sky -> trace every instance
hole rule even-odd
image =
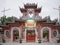
[[[59,10],[53,9],[56,8],[58,9],[60,4],[60,0],[0,0],[0,17],[2,17],[4,13],[2,12],[4,9],[4,7],[6,11],[7,10],[5,13],[5,14],[8,18],[10,16],[14,16],[18,18],[19,18],[23,15],[22,14],[20,11],[19,7],[22,7],[20,8],[24,7],[24,4],[29,3],[34,3],[38,5],[38,7],[42,7],[41,13],[39,13],[40,17],[41,15],[43,19],[44,17],[49,16],[50,16],[52,20],[58,18],[59,20]]]

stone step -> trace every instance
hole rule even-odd
[[[50,42],[44,43],[32,43],[34,42],[28,43],[20,43],[14,42],[10,42],[8,43],[2,43],[2,45],[60,45],[60,43],[48,43]]]

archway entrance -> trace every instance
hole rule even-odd
[[[49,30],[43,30],[43,42],[49,42]]]
[[[19,33],[18,29],[14,29],[13,32],[13,41],[18,41],[19,39]]]
[[[47,27],[43,27],[41,30],[41,42],[51,42],[51,28]]]

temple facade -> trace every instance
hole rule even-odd
[[[5,42],[20,42],[21,40],[22,44],[24,42],[40,42],[38,41],[43,42],[57,42],[57,41],[60,37],[59,38],[60,34],[60,25],[56,22],[58,21],[51,21],[49,16],[45,18],[42,19],[39,15],[40,12],[41,14],[42,7],[38,8],[37,4],[24,4],[24,8],[19,8],[21,12],[23,15],[20,19],[16,19],[12,22],[5,22],[5,26],[1,26],[0,24],[0,30],[1,34],[0,35],[1,35],[0,38],[3,37],[1,38],[5,40]],[[2,31],[3,32],[1,32],[1,31]]]

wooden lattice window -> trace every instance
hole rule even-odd
[[[10,32],[8,31],[6,31],[6,35],[9,39],[10,35]]]
[[[60,30],[58,30],[59,35],[60,34]]]
[[[57,35],[57,31],[53,31],[53,36],[56,37]]]
[[[4,32],[1,28],[0,30],[0,34],[4,34]]]

